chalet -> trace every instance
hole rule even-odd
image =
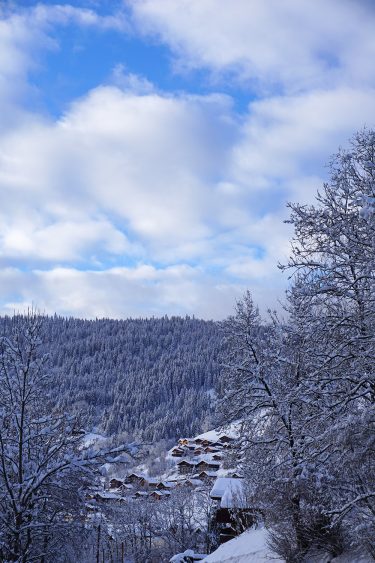
[[[234,438],[226,435],[221,435],[219,438],[219,443],[226,444],[226,443],[230,443],[234,441]]]
[[[177,464],[179,471],[180,474],[185,474],[192,473],[195,468],[197,465],[197,463],[193,461],[183,460],[177,463]]]
[[[155,500],[160,500],[168,498],[170,496],[170,492],[169,491],[165,491],[155,490],[150,493],[149,492],[149,497],[153,498]]]
[[[201,448],[196,448],[194,451],[194,455],[200,455],[204,453],[204,450]]]
[[[153,490],[149,495],[149,497],[154,499],[155,500],[162,500],[160,499],[165,498],[162,492],[161,491]]]
[[[184,451],[183,449],[179,447],[176,447],[172,449],[171,454],[174,457],[182,457],[184,455]]]
[[[100,491],[102,492],[97,492],[94,497],[97,502],[105,503],[107,504],[115,502],[122,501],[122,497],[117,494],[105,491]]]
[[[197,478],[204,482],[211,481],[212,481],[217,478],[217,474],[216,472],[202,471],[201,472],[193,476],[193,478]]]
[[[163,481],[165,482],[159,482],[157,485],[157,489],[160,490],[168,491],[173,488],[174,484],[173,484],[169,482]]]
[[[124,484],[123,481],[122,481],[118,479],[114,478],[110,480],[109,487],[111,489],[117,489],[121,487]]]
[[[220,543],[224,543],[235,536],[240,534],[254,523],[254,512],[247,500],[244,485],[244,480],[240,478],[235,478],[221,477],[216,479],[213,487],[210,493],[211,498],[217,501],[217,508],[215,514],[215,521],[220,532]]]
[[[203,481],[199,480],[201,479],[194,478],[190,478],[185,480],[184,485],[188,487],[193,488],[198,487],[203,485]]]
[[[133,491],[134,490],[134,486],[131,484],[127,484],[125,483],[119,487],[118,491],[119,491],[121,495],[123,495]]]
[[[149,494],[145,491],[138,491],[132,496],[135,498],[141,498],[149,496],[147,495]]]
[[[182,446],[186,446],[189,442],[189,439],[185,438],[182,438],[178,440],[178,444]]]
[[[229,497],[233,498],[238,496],[242,498],[244,495],[244,483],[243,479],[237,479],[225,477],[220,477],[216,479],[216,480],[212,489],[210,493],[211,498],[221,503],[224,498],[225,503]]]
[[[212,441],[211,443],[211,440],[204,439],[201,443],[202,443],[202,446],[206,447],[211,445]]]
[[[198,462],[196,466],[199,471],[204,471],[208,470],[208,462],[204,460],[202,460]]]
[[[213,453],[221,451],[221,448],[213,447],[215,446],[210,445],[205,447],[204,450],[205,453]]]
[[[217,461],[209,461],[201,460],[200,462],[196,464],[197,469],[200,471],[208,471],[212,470],[213,471],[217,471],[220,467],[220,463]]]
[[[152,479],[146,480],[145,478],[145,484],[144,486],[152,488],[153,489],[158,487],[159,481],[156,479]]]
[[[141,475],[134,473],[132,473],[126,477],[124,482],[127,484],[130,484],[141,485],[141,482],[144,481],[144,477]]]

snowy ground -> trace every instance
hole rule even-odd
[[[266,537],[267,531],[263,528],[248,530],[236,538],[222,545],[214,552],[202,560],[207,563],[264,563],[272,561],[275,563],[284,563],[282,559],[277,558],[266,545]]]
[[[254,529],[248,530],[236,538],[222,545],[214,552],[205,558],[202,562],[209,563],[286,563],[283,559],[278,558],[267,546],[267,532],[265,528]],[[314,557],[307,557],[303,563],[373,563],[373,559],[359,553],[351,552],[342,555],[333,559],[330,556],[322,554]]]

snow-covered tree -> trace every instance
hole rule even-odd
[[[289,298],[290,319],[288,325],[272,314],[268,322],[262,321],[249,293],[237,304],[236,315],[222,323],[231,352],[227,364],[225,382],[227,389],[222,402],[223,421],[241,420],[242,424],[239,451],[242,462],[242,469],[247,480],[254,509],[259,512],[273,530],[276,541],[280,529],[284,544],[278,546],[280,554],[298,562],[315,543],[325,543],[328,549],[334,552],[338,550],[337,531],[328,531],[329,518],[322,511],[324,495],[314,470],[312,445],[312,437],[321,430],[319,418],[315,409],[305,399],[305,380],[313,365],[312,361],[310,333],[305,324],[305,305],[292,294]]]
[[[82,534],[85,515],[82,499],[86,478],[95,479],[90,470],[102,462],[108,453],[80,449],[81,438],[76,419],[56,408],[46,357],[42,351],[41,333],[43,318],[34,311],[29,311],[27,315],[5,319],[3,335],[0,340],[0,561],[39,562],[58,561],[57,548],[63,555],[65,546],[74,541],[75,532],[79,527]]]
[[[299,295],[309,302],[309,324],[315,335],[319,335],[320,350],[315,359],[315,370],[308,374],[309,402],[319,406],[321,417],[326,423],[324,431],[315,443],[319,461],[332,474],[332,485],[330,493],[331,511],[337,521],[343,520],[351,531],[353,540],[364,543],[375,553],[375,510],[375,285],[375,131],[363,130],[354,137],[350,150],[340,150],[332,160],[330,180],[319,194],[315,205],[291,204],[291,221],[295,230],[291,257],[287,266],[298,280]]]

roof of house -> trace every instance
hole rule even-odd
[[[244,486],[244,479],[238,478],[219,477],[216,480],[210,493],[210,497],[220,499],[220,504],[221,508],[248,508],[248,503],[246,502]]]
[[[177,461],[177,465],[182,465],[182,464],[195,466],[199,462],[186,460],[182,460],[178,462]]]
[[[235,438],[238,436],[239,428],[239,423],[232,423],[231,425],[225,428],[225,430],[211,430],[207,432],[201,434],[195,437],[195,440],[199,439],[200,440],[206,440],[210,442],[215,442],[219,441],[221,437],[226,437]]]

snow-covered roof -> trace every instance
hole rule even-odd
[[[118,494],[110,492],[104,491],[100,491],[102,492],[97,493],[97,496],[103,499],[116,499],[118,500],[122,498],[118,495]]]
[[[153,490],[151,493],[148,494],[152,495],[156,495],[161,497],[164,496],[169,496],[171,493],[168,491]]]
[[[242,479],[236,478],[231,484],[225,491],[221,499],[221,503],[220,504],[221,508],[249,508],[249,504],[246,499],[244,488],[244,483]]]
[[[179,465],[185,464],[194,466],[197,465],[198,462],[197,461],[193,461],[184,459],[180,461],[176,464]]]
[[[195,486],[198,486],[203,485],[203,481],[199,479],[195,478],[190,478],[185,481],[186,483],[190,483]]]
[[[216,480],[210,493],[211,498],[221,498],[220,506],[223,508],[248,508],[245,497],[244,488],[244,480],[238,478],[219,477]]]
[[[227,436],[233,438],[238,437],[240,423],[236,422],[228,426],[223,429],[217,430],[211,430],[207,432],[201,434],[195,437],[194,440],[200,439],[201,440],[206,440],[212,442],[217,442],[221,436]]]

